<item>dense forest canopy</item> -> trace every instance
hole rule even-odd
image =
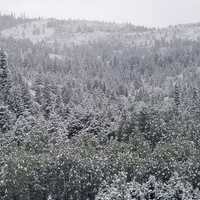
[[[200,24],[181,25],[162,29],[149,29],[128,24],[120,24],[80,20],[35,19],[17,18],[13,15],[0,15],[0,22],[0,168],[0,199],[7,200],[123,200],[175,199],[180,200],[200,199],[200,61]]]

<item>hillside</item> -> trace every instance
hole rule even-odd
[[[93,22],[81,20],[66,20],[44,19],[39,19],[29,22],[20,24],[7,29],[2,30],[1,33],[2,37],[7,38],[11,37],[15,39],[28,39],[34,43],[40,42],[44,40],[49,43],[56,41],[60,43],[71,44],[80,44],[84,43],[93,42],[111,37],[114,35],[120,34],[124,35],[132,33],[143,32],[148,30],[143,27],[137,27],[133,25],[129,24],[115,24],[113,23]]]
[[[198,41],[200,38],[200,24],[195,24],[177,25],[177,26],[160,29],[149,29],[142,27],[138,27],[131,24],[120,24],[110,23],[96,22],[80,20],[67,20],[45,19],[38,19],[36,20],[28,20],[28,22],[22,20],[17,23],[10,28],[5,28],[5,26],[2,26],[1,36],[4,38],[8,38],[10,37],[16,39],[27,39],[34,43],[45,41],[47,43],[51,44],[56,42],[62,45],[78,45],[101,41],[108,41],[113,39],[122,41],[128,46],[132,45],[141,46],[154,46],[156,41],[162,41],[170,43],[172,41],[176,39],[195,41]]]
[[[200,61],[200,24],[192,24],[180,25],[159,29],[149,29],[128,24],[120,24],[81,20],[29,19],[19,19],[10,15],[8,23],[7,18],[0,16],[0,144],[0,199],[7,200],[120,200],[154,200],[158,199],[191,200],[200,199]]]
[[[15,27],[21,24],[28,23],[34,20],[35,19],[29,19],[24,17],[26,16],[22,17],[17,17],[13,14],[8,15],[4,15],[0,13],[0,29],[1,31],[5,29],[9,29],[10,28]]]

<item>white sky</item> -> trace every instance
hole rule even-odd
[[[37,16],[46,17],[66,18],[81,19],[122,22],[131,22],[137,25],[152,26],[156,27],[161,26],[161,27],[170,25],[195,22],[200,22],[200,0],[0,0],[0,11],[4,13],[5,12],[15,12],[16,14],[25,13],[30,17],[39,17]]]

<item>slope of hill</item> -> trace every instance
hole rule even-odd
[[[0,31],[2,30],[11,28],[19,25],[19,24],[31,22],[33,20],[35,19],[30,19],[23,17],[15,17],[15,15],[14,14],[6,15],[2,15],[0,12]]]
[[[48,20],[37,20],[27,23],[21,24],[17,26],[7,29],[3,30],[1,33],[2,37],[8,38],[11,37],[15,39],[28,39],[34,43],[40,42],[44,40],[49,38],[54,35],[54,29],[52,28],[48,28],[47,26]]]
[[[163,29],[154,29],[150,30],[128,24],[118,24],[72,20],[41,19],[4,26],[1,30],[0,47],[0,79],[0,199],[8,200],[49,199],[103,200],[120,199],[200,199],[200,125],[200,55],[199,24],[180,25]]]
[[[1,33],[2,37],[6,38],[10,37],[16,39],[28,39],[34,43],[45,41],[49,43],[56,41],[60,43],[71,44],[82,44],[90,42],[95,42],[102,39],[106,39],[109,36],[114,36],[119,33],[123,35],[132,33],[143,32],[149,30],[143,27],[138,27],[131,24],[117,24],[113,23],[93,22],[81,20],[66,20],[44,19],[39,19],[27,23],[23,23],[7,29],[2,30]]]
[[[93,21],[77,20],[66,20],[44,19],[39,19],[17,24],[11,28],[7,28],[1,31],[1,36],[4,38],[8,38],[10,37],[18,40],[23,39],[29,39],[31,42],[36,43],[43,41],[50,44],[57,42],[58,44],[73,45],[78,45],[105,40],[119,40],[128,46],[154,46],[156,42],[161,41],[169,43],[176,39],[186,40],[193,41],[198,41],[200,38],[200,25],[198,24],[179,25],[161,29],[149,29],[142,27],[138,27],[131,24],[124,24],[106,23]]]

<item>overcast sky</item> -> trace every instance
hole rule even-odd
[[[64,18],[84,19],[95,20],[99,20],[121,22],[131,22],[138,25],[160,27],[177,24],[196,22],[200,22],[200,0],[0,0],[0,12],[10,12],[12,11],[18,14],[25,12],[29,17],[34,16]]]

